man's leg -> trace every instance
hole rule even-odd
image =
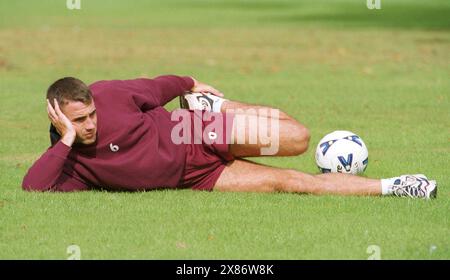
[[[296,120],[280,110],[263,106],[253,105],[232,101],[225,101],[222,105],[221,112],[234,112],[235,118],[232,137],[234,142],[230,146],[230,152],[236,157],[247,157],[262,156],[261,149],[265,147],[269,147],[276,142],[278,151],[272,156],[294,156],[304,153],[308,147],[310,136],[308,129]],[[278,125],[278,133],[275,135],[270,135],[271,143],[262,143],[259,133],[263,130],[270,133],[274,125]],[[243,133],[245,137],[245,143],[238,142]],[[277,110],[277,115],[270,114],[271,110]],[[239,120],[245,120],[238,126],[236,125]],[[249,121],[252,117],[255,121],[253,125]],[[256,143],[249,140],[257,139]]]
[[[223,191],[268,192],[280,191],[285,192],[320,194],[359,195],[390,195],[414,197],[427,199],[436,197],[437,189],[436,181],[430,180],[422,174],[408,175],[384,179],[370,179],[347,174],[333,173],[314,175],[303,173],[297,170],[276,168],[254,163],[241,159],[237,159],[227,165],[214,186],[214,190]],[[281,122],[285,121],[286,127],[290,124],[299,130],[297,137],[288,137],[294,133],[287,129],[281,129],[280,138],[281,150],[275,155],[291,155],[303,153],[306,148],[293,152],[287,149],[283,150],[283,146],[298,143],[299,138],[307,148],[309,134],[306,128],[283,112],[280,112],[276,120]],[[243,144],[231,144],[231,150],[236,157],[259,156],[262,143],[255,144],[245,143]],[[221,102],[221,112],[226,112],[228,108],[234,110],[241,109],[252,109],[271,109],[266,107],[251,105],[231,101]],[[253,114],[255,110],[249,110],[247,114]]]
[[[363,195],[381,195],[381,180],[367,178],[345,174],[330,173],[317,175],[312,175],[289,169],[276,168],[254,163],[246,160],[237,159],[229,164],[224,170],[218,180],[214,188],[215,191],[268,192],[286,192],[316,194]]]

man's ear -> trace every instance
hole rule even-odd
[[[50,124],[50,128],[49,133],[50,131],[50,136],[51,144],[53,145],[61,139],[61,137],[57,130],[53,125],[54,124]]]

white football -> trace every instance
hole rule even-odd
[[[317,145],[315,157],[317,165],[322,173],[327,173],[331,172],[336,173],[341,173],[360,174],[367,168],[368,162],[368,151],[366,146],[362,139],[357,135],[349,131],[335,131],[324,136]]]

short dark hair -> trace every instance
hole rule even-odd
[[[58,103],[61,107],[68,103],[70,101],[79,101],[85,104],[91,104],[92,100],[93,100],[91,92],[87,85],[80,80],[76,78],[70,77],[65,77],[56,81],[48,88],[47,93],[47,98],[53,106],[53,99],[56,99]]]

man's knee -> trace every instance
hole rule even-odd
[[[307,151],[309,144],[310,138],[310,134],[309,129],[304,126],[299,124],[296,128],[292,133],[292,137],[293,137],[292,141],[293,147],[293,152],[295,155],[299,155],[304,153]]]

